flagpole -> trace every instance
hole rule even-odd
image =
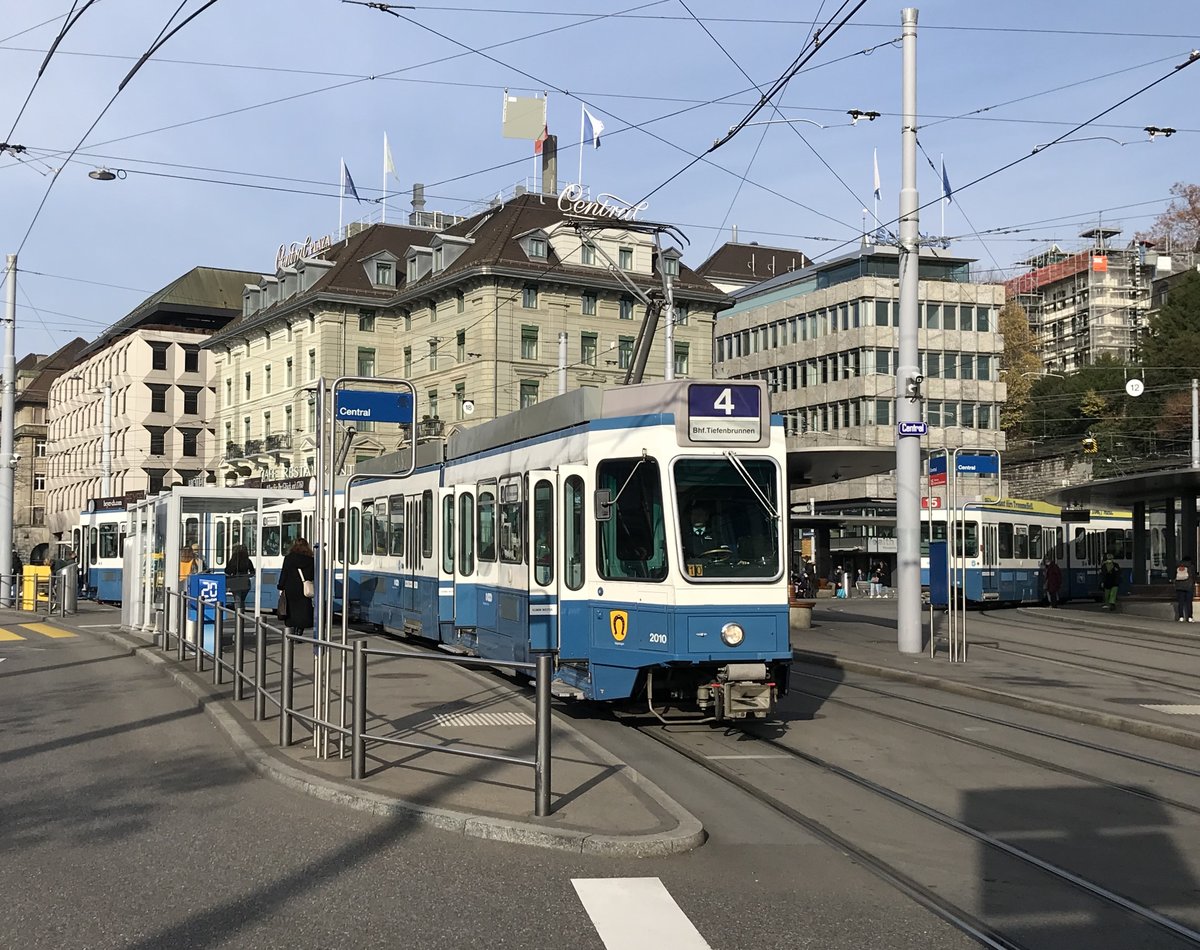
[[[340,241],[342,237],[343,221],[343,206],[345,187],[345,168],[344,159],[341,159],[340,170],[339,197],[339,213],[338,240]]]
[[[383,160],[382,183],[381,218],[381,223],[386,225],[386,209],[388,182],[387,177],[387,159],[388,153],[387,136],[385,131],[384,138],[384,151]]]
[[[585,117],[583,104],[581,102],[581,111],[579,149],[579,175],[578,180],[581,191],[583,187],[582,174],[584,146],[584,141]]]
[[[945,227],[945,213],[946,199],[944,185],[943,187],[943,199],[940,203],[941,217],[941,223],[940,236],[944,240],[946,232]],[[944,172],[944,152],[940,156],[942,176],[944,181],[945,177]]]

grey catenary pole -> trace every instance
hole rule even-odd
[[[7,258],[6,306],[4,323],[2,377],[0,400],[0,592],[0,604],[9,605],[8,584],[12,569],[14,495],[14,427],[16,372],[15,345],[17,256],[11,253]]]
[[[899,203],[899,347],[896,386],[896,424],[897,563],[896,584],[898,603],[898,648],[901,653],[918,654],[923,648],[920,571],[920,438],[899,435],[903,422],[920,422],[922,413],[920,384],[923,380],[918,365],[918,294],[919,264],[918,195],[916,181],[916,118],[917,114],[916,59],[917,8],[904,8],[902,12],[902,184]]]

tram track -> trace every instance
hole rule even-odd
[[[1139,634],[1134,634],[1123,640],[1081,632],[1046,620],[1035,619],[1031,622],[1012,619],[994,611],[983,611],[978,615],[989,621],[1006,627],[1087,641],[1108,646],[1126,646],[1133,642],[1153,645],[1156,654],[1177,656],[1192,659],[1200,659],[1200,639],[1194,642],[1177,637],[1161,638]],[[1024,645],[1041,646],[1027,641],[1021,641]]]
[[[1069,888],[1129,914],[1139,922],[1191,947],[1200,946],[1200,932],[1154,909],[902,793],[820,757],[746,728],[736,731],[766,749],[823,775],[832,776],[871,796],[916,815],[1041,874],[1048,876]],[[926,909],[984,946],[996,948],[1025,948],[1002,931],[941,895],[935,887],[922,884],[902,868],[762,788],[728,766],[716,762],[662,724],[638,726],[639,731],[727,781],[827,843],[842,850],[884,880],[900,889]]]

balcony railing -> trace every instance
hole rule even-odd
[[[251,457],[257,455],[262,454],[263,450],[263,445],[262,440],[247,440],[245,444],[245,453],[246,457]]]
[[[277,451],[292,448],[292,439],[290,433],[268,435],[265,440],[265,447],[267,451]]]
[[[232,442],[227,442],[225,450],[225,455],[227,459],[236,459],[244,457],[242,444],[238,443]]]

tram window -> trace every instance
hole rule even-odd
[[[359,561],[359,531],[360,513],[358,507],[351,507],[349,510],[349,522],[348,526],[349,546],[349,562],[356,565]]]
[[[612,517],[598,524],[597,548],[599,572],[606,579],[662,580],[666,577],[668,566],[661,476],[657,461],[647,456],[635,459],[617,459],[601,462],[597,471],[597,489],[608,491],[613,500]]]
[[[1013,559],[1013,548],[1014,526],[1010,523],[1002,522],[998,524],[998,556],[1002,559]]]
[[[375,524],[374,551],[377,556],[386,556],[389,550],[388,541],[388,516],[387,503],[385,499],[379,499],[376,513]]]
[[[290,551],[292,545],[296,539],[302,536],[302,513],[297,510],[287,510],[282,513],[282,545],[281,549],[284,554]]]
[[[361,505],[361,552],[364,557],[374,555],[374,525],[375,517],[373,501],[364,501]]]
[[[735,577],[750,580],[777,576],[780,569],[779,521],[771,513],[776,507],[778,467],[768,459],[742,458],[738,467],[726,458],[684,458],[675,462],[673,471],[683,560],[688,578],[705,579]]]
[[[978,556],[978,540],[979,526],[977,522],[968,522],[960,524],[956,527],[956,548],[958,557],[974,558]]]
[[[272,515],[269,523],[265,517],[262,529],[262,552],[264,557],[276,557],[281,555],[281,536],[280,525],[276,523],[277,515]]]
[[[474,511],[474,498],[469,492],[459,496],[459,546],[458,561],[459,573],[463,576],[470,576],[474,570],[474,541],[473,532],[475,524]]]
[[[199,522],[197,518],[186,518],[184,524],[185,529],[184,536],[184,544],[194,546],[198,545],[199,541]]]
[[[405,501],[403,495],[393,495],[388,498],[390,545],[390,555],[397,557],[404,557],[404,507]]]
[[[523,534],[521,525],[523,512],[522,497],[522,482],[520,478],[511,478],[500,482],[499,529],[499,537],[500,559],[507,563],[520,563],[523,559]]]
[[[491,484],[485,485],[481,484],[478,488],[478,496],[477,515],[478,557],[481,562],[494,562],[496,558],[495,529],[496,510],[495,489]]]
[[[927,557],[929,554],[929,523],[922,520],[920,532],[921,546],[920,552],[922,557]],[[947,527],[944,521],[934,522],[933,529],[933,537],[935,542],[939,541],[944,542],[947,538]]]
[[[216,565],[224,564],[225,558],[226,530],[226,524],[224,519],[217,521],[215,528],[216,549],[214,555]]]
[[[345,525],[343,520],[345,515],[344,508],[337,511],[336,524],[336,558],[339,563],[343,563],[345,556]]]
[[[425,490],[422,495],[421,504],[421,552],[423,557],[433,557],[433,525],[434,515],[433,494],[432,490]]]
[[[89,529],[89,563],[93,565],[97,564],[98,556],[98,532],[97,528],[93,527]]]
[[[566,479],[563,496],[564,512],[564,561],[566,586],[571,590],[576,591],[582,588],[584,581],[584,487],[582,478],[573,475]]]
[[[454,498],[449,496],[443,499],[443,529],[442,533],[443,545],[443,571],[452,575],[454,568]]]
[[[117,525],[113,524],[102,524],[99,530],[99,558],[104,559],[113,559],[117,557],[118,540]]]
[[[241,543],[241,520],[235,517],[230,519],[230,542],[231,548]]]
[[[82,532],[80,528],[72,529],[72,548],[77,559],[81,558],[82,554],[81,539]]]
[[[248,514],[243,517],[242,524],[242,542],[247,548],[249,553],[252,557],[258,555],[258,538],[257,515],[253,514]]]
[[[1016,525],[1014,528],[1013,545],[1014,549],[1013,553],[1015,558],[1020,559],[1028,559],[1030,555],[1029,550],[1029,542],[1027,525]]]
[[[1042,527],[1039,525],[1029,525],[1028,530],[1029,546],[1028,555],[1031,559],[1040,560],[1043,554],[1042,535]]]
[[[1119,560],[1131,558],[1131,552],[1127,550],[1127,530],[1111,528],[1105,531],[1106,545],[1106,552]],[[1128,531],[1129,539],[1130,541],[1132,532]]]
[[[124,546],[126,538],[127,528],[125,524],[119,526],[118,545],[118,557],[123,558],[124,552]]]
[[[1074,555],[1076,560],[1081,564],[1086,561],[1087,551],[1087,546],[1086,531],[1082,528],[1076,528],[1074,539]]]
[[[533,523],[535,579],[539,585],[549,585],[553,578],[554,512],[553,486],[548,480],[539,480],[535,486],[533,496]]]

